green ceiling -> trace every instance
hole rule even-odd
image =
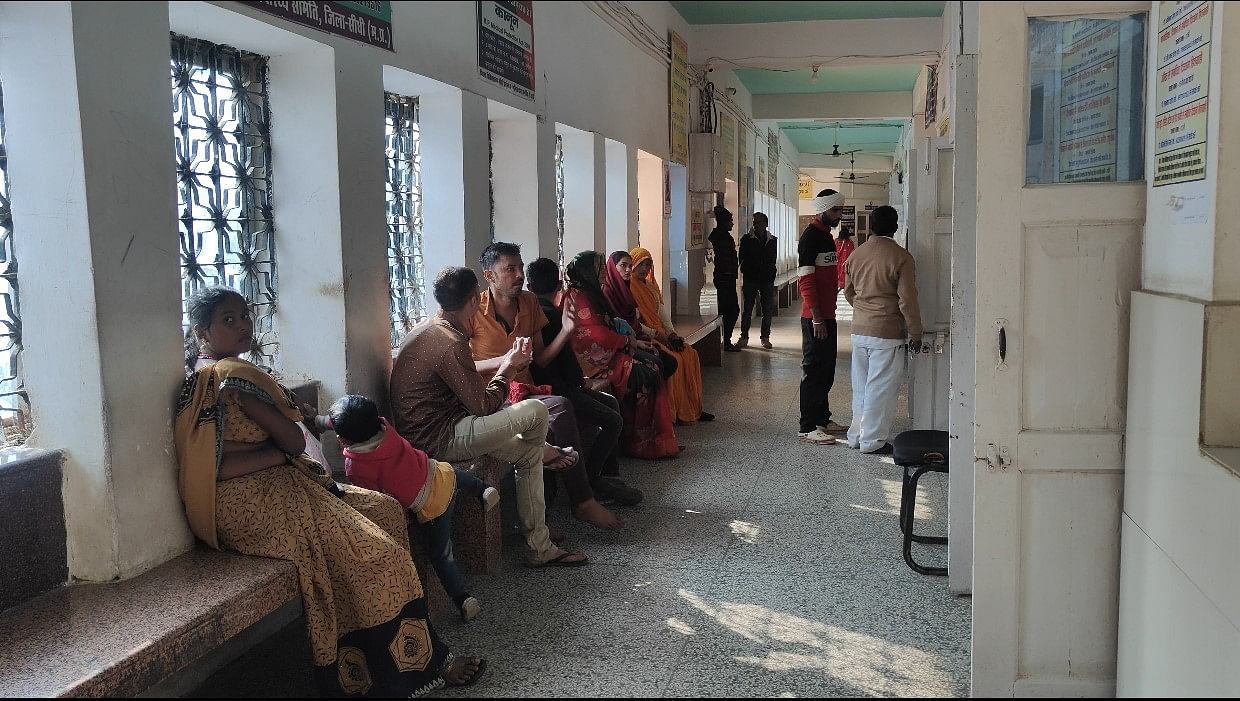
[[[879,92],[912,91],[922,67],[917,65],[852,65],[848,66],[821,66],[818,71],[818,80],[812,83],[812,68],[789,70],[737,69],[735,73],[745,87],[754,95],[847,92]]]
[[[888,155],[894,154],[904,122],[898,121],[866,121],[837,123],[829,123],[806,121],[779,122],[779,127],[801,153],[831,154],[834,145],[838,143],[841,153],[859,148],[862,153]],[[848,157],[840,157],[841,167],[847,167]]]
[[[688,1],[670,2],[688,23],[693,25],[712,24],[740,24],[803,21],[933,17],[942,17],[945,2],[898,1],[881,1],[859,2],[835,0],[814,2],[732,2]]]

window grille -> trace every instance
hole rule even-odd
[[[555,146],[556,193],[557,205],[557,240],[558,264],[562,271],[565,265],[565,252],[564,248],[565,234],[565,182],[563,140],[562,135],[557,135]]]
[[[493,121],[488,121],[488,194],[490,217],[490,240],[493,244],[496,240],[495,219],[494,173],[493,129],[492,131]]]
[[[386,203],[388,238],[388,261],[390,292],[390,312],[393,347],[399,345],[401,338],[425,317],[425,273],[424,264],[419,113],[417,99],[385,92],[386,186]]]
[[[184,303],[195,291],[205,286],[224,285],[240,291],[252,306],[256,320],[251,360],[270,369],[279,351],[274,324],[277,294],[277,278],[272,209],[268,58],[231,47],[173,34],[171,64],[183,307],[183,325],[187,325]]]
[[[0,449],[23,444],[31,432],[31,418],[29,400],[25,386],[22,359],[22,334],[19,301],[18,264],[15,253],[14,234],[7,165],[7,148],[4,131],[3,92],[0,88]]]

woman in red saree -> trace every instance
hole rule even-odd
[[[570,286],[566,308],[576,309],[577,328],[572,338],[572,346],[588,378],[607,381],[620,403],[625,422],[620,445],[625,454],[642,459],[674,458],[680,452],[669,404],[657,357],[640,347],[645,343],[616,331],[615,314],[603,293],[602,277],[606,269],[606,259],[598,252],[588,251],[575,256],[566,268]]]

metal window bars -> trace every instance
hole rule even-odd
[[[178,202],[178,227],[181,256],[183,326],[188,326],[185,303],[193,293],[204,286],[223,285],[240,291],[254,308],[255,328],[251,358],[256,364],[271,369],[279,352],[274,320],[277,309],[277,276],[272,204],[268,59],[257,54],[173,33],[171,44],[171,79]]]
[[[10,199],[10,190],[7,165],[7,148],[4,131],[3,92],[0,88],[0,448],[22,445],[29,436],[32,428],[29,398],[24,383],[22,356],[22,330],[19,301],[18,268],[14,242],[14,229]]]
[[[405,334],[426,317],[424,249],[419,115],[417,98],[385,93],[386,210],[388,238],[388,262],[390,293],[390,313],[393,347],[397,346]]]

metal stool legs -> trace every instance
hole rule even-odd
[[[924,575],[944,576],[948,573],[946,567],[925,567],[915,562],[912,556],[911,546],[914,541],[927,544],[947,544],[948,538],[940,536],[926,536],[916,535],[913,531],[917,484],[925,472],[947,472],[947,465],[939,463],[928,463],[920,465],[904,467],[904,474],[901,498],[900,525],[903,536],[903,555],[906,562],[914,571]]]

